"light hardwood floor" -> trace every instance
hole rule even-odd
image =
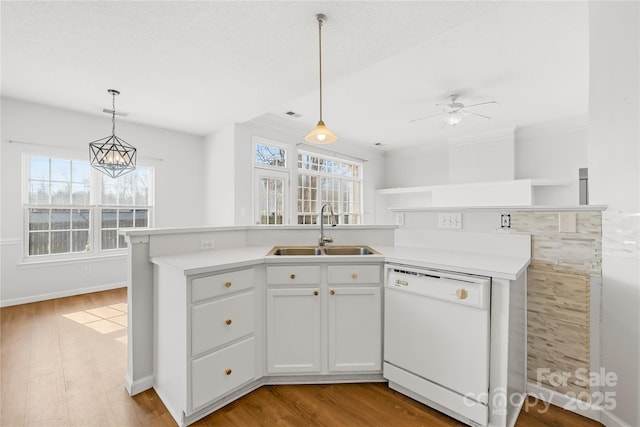
[[[70,426],[175,426],[175,423],[154,391],[150,390],[133,397],[129,396],[123,386],[126,367],[126,289],[113,290],[5,308],[1,308],[0,369],[1,390],[0,425],[4,427],[35,426],[41,427]],[[365,384],[265,386],[196,423],[195,426],[456,426],[462,425],[450,418],[387,388],[386,383]],[[544,413],[542,405],[531,400],[519,417],[517,427],[550,426],[601,426],[601,424],[553,406]]]

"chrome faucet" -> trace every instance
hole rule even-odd
[[[324,203],[320,210],[319,217],[318,221],[320,222],[320,233],[318,245],[321,246],[325,246],[326,243],[332,243],[333,241],[332,237],[324,235],[324,223],[323,219],[324,211],[325,207],[328,207],[330,211],[330,215],[332,227],[336,227],[336,223],[334,211],[332,207],[329,203]]]

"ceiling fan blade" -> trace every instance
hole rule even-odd
[[[410,124],[411,123],[419,121],[430,118],[442,115],[442,113],[436,113],[438,114],[434,114],[427,116],[421,117],[416,119],[410,120]]]
[[[496,101],[487,101],[489,102],[484,102],[470,105],[466,105],[465,108],[468,108],[482,105],[489,104],[494,104],[498,102]]]
[[[491,119],[491,117],[477,113],[470,111],[466,111],[465,109],[464,113],[467,114],[471,114],[482,117],[487,119]]]

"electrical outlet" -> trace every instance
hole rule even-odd
[[[443,229],[462,229],[462,213],[438,213],[438,228]]]
[[[404,213],[395,213],[395,225],[399,226],[403,226],[404,224]]]
[[[509,229],[511,226],[511,219],[510,214],[501,214],[500,217],[500,227],[503,229]]]
[[[92,267],[90,266],[85,266],[84,268],[85,274],[91,274],[92,272]]]
[[[215,241],[213,240],[201,240],[200,243],[200,248],[203,250],[211,249],[215,248]]]

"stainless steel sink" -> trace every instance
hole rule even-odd
[[[267,255],[290,256],[306,256],[323,255],[322,248],[318,247],[290,246],[292,247],[276,246]]]
[[[276,246],[266,255],[287,256],[320,256],[324,255],[335,256],[358,256],[378,254],[378,252],[367,246],[327,246],[323,247],[317,246]]]
[[[325,247],[324,251],[326,255],[369,255],[376,254],[378,253],[369,247],[365,246],[334,246],[332,247]]]

